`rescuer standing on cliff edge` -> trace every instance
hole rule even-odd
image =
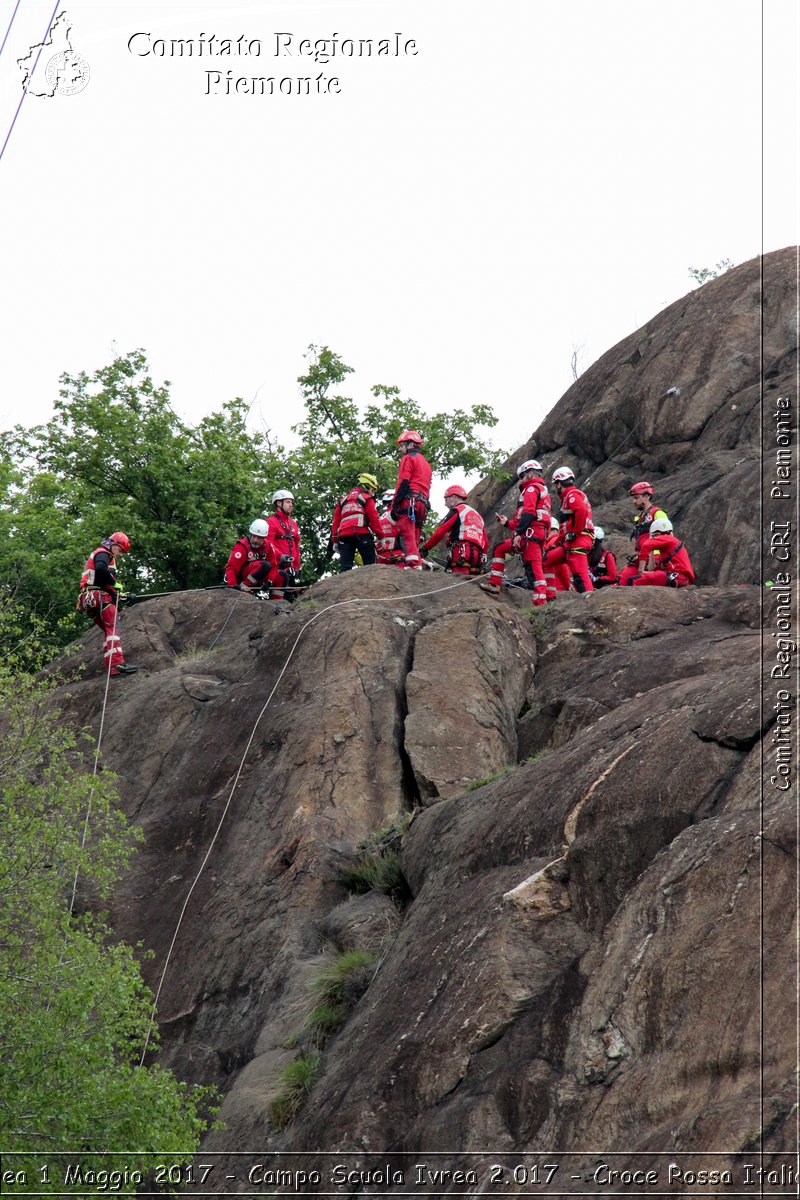
[[[415,430],[403,431],[397,441],[402,453],[391,514],[396,521],[399,534],[402,538],[405,552],[405,564],[407,568],[422,569],[419,553],[419,542],[421,530],[428,512],[432,469],[421,452],[422,436]]]
[[[125,663],[119,631],[118,616],[118,605],[120,586],[117,582],[116,560],[119,555],[130,552],[130,540],[124,532],[116,532],[103,540],[86,561],[80,585],[81,589],[76,608],[92,619],[104,635],[103,646],[104,665],[112,677],[135,673],[139,667]]]

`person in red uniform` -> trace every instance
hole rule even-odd
[[[695,576],[689,556],[684,544],[674,535],[672,523],[666,518],[656,518],[650,524],[648,534],[639,540],[639,555],[646,555],[648,563],[647,569],[633,579],[632,586],[665,586],[678,588],[688,586],[695,583]]]
[[[404,553],[401,545],[396,521],[391,514],[391,506],[394,499],[394,491],[387,490],[380,499],[384,510],[380,515],[380,520],[382,535],[377,544],[377,560],[379,564],[390,565],[404,565]]]
[[[120,531],[103,540],[86,561],[80,585],[81,590],[76,607],[90,617],[103,633],[103,648],[104,664],[112,677],[135,673],[139,668],[125,662],[121,644],[118,616],[119,590],[116,561],[119,556],[130,551],[130,540],[126,534]]]
[[[628,557],[627,564],[619,574],[618,582],[620,586],[630,585],[635,577],[645,569],[647,557],[640,552],[640,540],[647,535],[653,519],[668,519],[666,512],[657,506],[653,499],[653,486],[647,481],[641,481],[634,484],[629,491],[637,514],[634,518],[631,540],[633,544],[633,553]]]
[[[587,559],[590,573],[595,589],[615,585],[617,581],[617,567],[614,555],[604,544],[605,533],[601,527],[595,526],[595,540]]]
[[[284,589],[293,587],[299,577],[300,567],[300,537],[299,528],[292,516],[294,505],[294,497],[288,490],[280,489],[273,493],[271,500],[274,510],[267,520],[267,553],[273,565],[267,578],[271,586],[270,599],[280,600],[284,598]],[[294,599],[298,593],[292,591],[289,598]]]
[[[573,587],[580,593],[590,592],[594,590],[588,568],[587,557],[593,543],[594,531],[590,504],[587,497],[575,484],[574,474],[569,467],[560,467],[553,473],[552,480],[559,498],[560,508],[558,514],[560,529],[556,545],[548,551],[546,561],[552,565],[565,562],[569,568]]]
[[[514,536],[498,544],[494,551],[489,579],[478,586],[491,593],[499,593],[502,582],[506,553],[520,551],[535,608],[543,605],[547,602],[546,585],[543,567],[543,557],[551,513],[551,502],[548,490],[542,475],[542,465],[536,460],[526,460],[516,469],[520,493],[515,515],[510,519],[496,513],[496,520],[512,531]]]
[[[483,569],[488,542],[483,519],[477,511],[466,503],[467,491],[460,485],[451,485],[445,490],[444,499],[449,511],[422,546],[423,557],[448,535],[448,568],[455,574],[480,574]]]
[[[560,531],[560,525],[557,518],[551,517],[549,534],[546,542],[543,563],[543,571],[546,583],[546,597],[548,602],[554,601],[558,591],[571,591],[571,580],[570,571],[566,561],[554,562],[548,557],[548,551],[559,545]]]
[[[408,430],[403,432],[397,440],[402,452],[391,513],[397,524],[405,552],[404,565],[408,568],[421,569],[419,550],[420,533],[428,511],[432,469],[421,452],[422,438],[418,431]]]
[[[243,535],[236,543],[232,550],[226,565],[224,577],[226,586],[246,590],[258,590],[265,586],[274,564],[271,560],[267,544],[268,524],[262,519],[257,519],[252,522],[247,535]]]
[[[374,499],[379,486],[374,474],[363,473],[358,476],[357,486],[337,503],[334,513],[331,535],[331,540],[338,548],[340,559],[340,570],[344,572],[353,569],[355,555],[358,550],[364,565],[373,565],[376,561],[376,549],[375,538],[382,538],[383,534],[380,517]]]

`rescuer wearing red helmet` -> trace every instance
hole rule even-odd
[[[403,566],[404,562],[404,553],[401,545],[396,521],[391,514],[391,508],[394,498],[394,491],[388,490],[380,497],[383,510],[380,514],[380,520],[382,535],[377,544],[377,560],[379,564]]]
[[[383,534],[380,517],[376,506],[374,497],[380,485],[374,475],[365,472],[359,474],[357,484],[345,497],[336,504],[331,533],[331,540],[338,548],[340,559],[340,570],[344,572],[353,569],[355,555],[358,551],[364,565],[373,565],[376,561],[376,549],[375,538],[382,538]]]
[[[653,519],[668,519],[666,512],[655,504],[653,497],[653,485],[647,481],[641,481],[632,485],[629,491],[636,512],[630,537],[633,544],[633,553],[627,558],[627,564],[620,573],[618,581],[619,586],[630,585],[636,575],[640,574],[645,568],[647,557],[640,552],[640,540],[647,535]]]
[[[678,588],[689,586],[695,582],[695,574],[685,545],[674,535],[672,523],[666,518],[654,518],[650,524],[648,533],[639,539],[639,554],[647,557],[647,569],[633,579],[632,586],[665,586]]]
[[[130,551],[130,538],[119,530],[103,540],[86,561],[80,585],[81,589],[76,608],[88,615],[103,633],[103,648],[104,664],[112,677],[135,673],[140,668],[125,663],[119,631],[118,614],[118,603],[120,586],[117,582],[116,558]]]
[[[467,493],[462,485],[450,485],[443,495],[449,511],[423,545],[422,550],[423,557],[448,534],[448,568],[455,574],[480,574],[483,569],[488,542],[483,519],[477,511],[466,503]]]
[[[243,535],[234,545],[226,565],[224,578],[227,586],[244,590],[258,590],[267,584],[270,571],[274,565],[267,542],[268,526],[264,519],[256,519],[251,524],[247,535]]]
[[[489,579],[478,586],[491,593],[499,593],[502,582],[506,553],[520,552],[529,586],[532,592],[532,602],[535,607],[543,606],[547,601],[547,589],[543,566],[543,557],[551,514],[551,499],[542,474],[542,464],[532,458],[521,463],[517,469],[519,497],[515,514],[510,519],[495,513],[496,520],[513,532],[513,537],[498,544],[494,549]]]
[[[406,430],[396,439],[402,453],[391,513],[397,524],[405,552],[405,567],[421,569],[419,550],[420,533],[428,511],[432,469],[421,452],[422,436],[415,430]]]
[[[560,506],[558,516],[560,528],[556,544],[547,553],[545,563],[552,565],[565,562],[569,568],[573,587],[580,593],[590,592],[594,590],[588,568],[587,555],[593,544],[594,534],[591,509],[587,496],[575,484],[574,474],[569,467],[560,467],[553,472],[552,479],[558,495]]]

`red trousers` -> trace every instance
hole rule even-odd
[[[103,646],[104,664],[106,669],[110,669],[110,675],[118,674],[116,668],[124,663],[124,659],[119,632],[118,615],[116,604],[107,600],[105,592],[100,592],[101,604],[99,611],[95,609],[92,614],[92,619],[104,635]]]
[[[632,586],[668,586],[667,582],[668,578],[667,572],[660,570],[654,570],[643,573],[633,580]],[[682,587],[690,586],[690,581],[688,577],[678,572],[676,582],[669,586]]]
[[[546,566],[552,568],[564,563],[569,569],[573,585],[578,592],[587,592],[595,590],[589,573],[587,557],[592,544],[592,538],[584,535],[578,535],[573,541],[561,543],[548,550],[545,559]]]
[[[411,568],[421,568],[421,561],[419,553],[420,534],[426,515],[426,506],[423,501],[418,500],[408,504],[401,515],[397,517],[397,526],[398,534],[402,537],[405,554],[405,566]]]

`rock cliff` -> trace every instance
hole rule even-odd
[[[759,355],[749,339],[758,273],[751,263],[692,294],[610,352],[571,389],[516,459],[533,451],[597,474],[593,500],[611,531],[627,523],[626,483],[642,475],[657,483],[709,586],[684,590],[630,589],[564,596],[535,617],[524,590],[489,598],[470,581],[376,566],[318,583],[286,614],[245,594],[183,592],[133,608],[123,617],[126,651],[147,672],[112,683],[103,736],[103,758],[119,777],[125,808],[145,834],[134,872],[120,883],[112,916],[120,935],[155,950],[143,969],[158,994],[163,1058],[183,1078],[220,1086],[226,1130],[208,1136],[207,1150],[309,1153],[429,1155],[471,1152],[479,1181],[468,1194],[492,1193],[486,1156],[554,1151],[617,1154],[617,1164],[658,1167],[659,1156],[718,1151],[717,1164],[762,1151],[769,1164],[794,1144],[796,817],[780,771],[781,731],[768,666],[761,666],[762,622],[773,629],[780,596],[749,585],[758,574]],[[58,664],[67,676],[84,671],[59,691],[62,710],[97,733],[102,682],[93,631]],[[763,361],[780,386],[791,366],[787,255],[770,258]],[[367,953],[324,1034],[314,1022],[322,977],[348,950]],[[280,1105],[285,1067],[320,1053],[319,1072],[293,1119]],[[365,853],[371,864],[393,865],[393,883],[355,895],[353,880]],[[485,512],[503,502],[504,487],[486,482],[474,494]],[[465,1190],[452,1179],[421,1191],[442,1195]],[[526,1190],[513,1175],[504,1179],[506,1196]],[[226,1191],[253,1192],[240,1172]]]

